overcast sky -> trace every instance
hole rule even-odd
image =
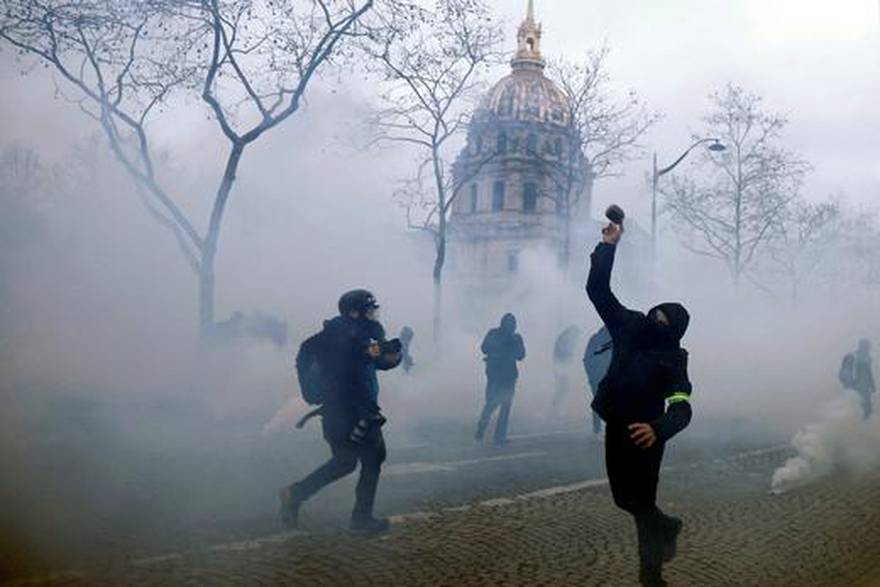
[[[765,96],[767,108],[790,114],[789,145],[814,165],[807,192],[812,199],[840,191],[856,201],[880,201],[880,149],[877,138],[880,122],[880,43],[878,0],[663,0],[628,0],[624,2],[569,0],[536,0],[536,13],[544,28],[544,53],[549,58],[564,55],[572,58],[605,42],[612,48],[609,69],[619,90],[635,88],[653,108],[661,110],[667,116],[646,141],[650,150],[658,150],[661,164],[671,161],[690,143],[690,133],[697,130],[709,92],[731,80]],[[66,144],[88,125],[69,105],[53,103],[51,83],[38,77],[24,81],[18,79],[7,50],[0,57],[0,120],[3,124],[2,139],[39,143],[50,152]],[[647,159],[629,166],[627,176],[598,187],[597,198],[601,204],[607,198],[633,202],[646,191],[642,175],[650,163]],[[516,27],[525,13],[526,0],[491,0],[505,24],[506,45],[513,49]],[[179,146],[193,144],[181,131],[180,119],[175,119],[174,134]],[[369,94],[370,87],[352,93]],[[195,117],[204,120],[200,111]]]

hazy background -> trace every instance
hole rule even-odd
[[[523,273],[545,287],[499,300],[496,310],[478,319],[450,286],[446,307],[448,328],[439,348],[431,343],[431,245],[406,229],[402,211],[392,202],[392,192],[413,159],[396,149],[359,149],[374,83],[356,76],[324,79],[310,89],[305,110],[247,150],[226,217],[217,260],[217,310],[221,320],[235,310],[268,312],[288,320],[289,346],[239,342],[206,350],[196,342],[196,284],[172,241],[139,205],[131,184],[89,122],[71,105],[55,98],[51,76],[39,70],[24,78],[6,48],[0,54],[0,144],[27,146],[65,174],[68,189],[33,198],[35,222],[20,247],[2,252],[0,364],[5,459],[20,473],[6,503],[25,504],[60,493],[87,498],[88,488],[46,487],[48,472],[38,458],[66,445],[82,447],[63,466],[109,479],[120,463],[103,458],[100,447],[117,442],[151,455],[182,453],[201,461],[216,448],[267,437],[293,452],[307,447],[313,459],[324,458],[316,427],[293,434],[283,425],[303,413],[291,367],[296,345],[334,314],[338,294],[353,287],[370,287],[383,303],[382,320],[391,334],[407,323],[416,328],[414,376],[393,373],[383,379],[383,406],[390,419],[388,442],[400,444],[437,425],[469,432],[482,400],[481,336],[508,309],[517,312],[528,351],[514,414],[513,429],[553,427],[547,407],[552,396],[550,357],[554,337],[570,322],[592,332],[599,322],[577,283],[557,275],[550,260],[535,255],[523,259]],[[666,114],[643,143],[667,164],[688,145],[708,104],[705,96],[732,80],[764,96],[766,109],[791,115],[786,144],[814,165],[805,192],[815,200],[837,192],[856,205],[875,207],[880,196],[880,107],[880,17],[876,0],[703,2],[693,1],[570,2],[538,0],[535,8],[544,28],[544,55],[575,57],[606,42],[613,49],[608,64],[616,89],[636,89],[650,107]],[[844,298],[824,299],[807,294],[798,308],[749,288],[732,293],[723,273],[677,248],[673,226],[665,228],[654,290],[620,292],[624,302],[643,309],[662,299],[679,299],[691,309],[693,324],[686,338],[695,390],[696,430],[722,420],[734,431],[751,422],[774,439],[790,435],[821,415],[824,402],[840,392],[836,378],[840,357],[865,336],[880,346],[880,296],[877,291],[855,291]],[[206,216],[226,144],[200,104],[179,104],[153,122],[163,179],[185,198],[179,203],[199,221]],[[647,158],[627,165],[625,175],[596,184],[594,211],[617,201],[642,225],[649,210]],[[508,49],[525,8],[523,0],[494,2],[506,23]],[[48,515],[40,506],[19,508],[13,531],[28,533]],[[586,414],[585,397],[573,393],[568,414]],[[586,250],[572,261],[586,270]]]

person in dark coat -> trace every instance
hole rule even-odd
[[[582,360],[591,394],[595,397],[600,383],[605,376],[611,363],[613,344],[608,328],[604,326],[592,335],[587,344]],[[602,420],[598,413],[591,408],[593,432],[598,438],[602,431]]]
[[[612,494],[616,505],[634,516],[638,536],[640,565],[639,579],[643,585],[666,585],[662,577],[662,564],[672,559],[682,524],[680,520],[667,516],[657,507],[656,498],[660,467],[666,442],[690,423],[692,413],[689,401],[692,389],[687,372],[688,353],[679,345],[689,323],[689,314],[679,303],[665,303],[651,309],[647,315],[625,308],[611,291],[610,281],[617,244],[623,232],[622,225],[612,223],[603,229],[603,239],[593,251],[586,291],[614,342],[611,364],[592,402],[592,407],[606,423],[606,466]]]
[[[846,355],[843,360],[840,372],[840,379],[846,389],[855,391],[861,399],[863,411],[863,419],[868,420],[872,414],[872,395],[876,392],[876,388],[872,370],[871,344],[869,340],[863,339],[859,341],[857,350]]]
[[[576,350],[581,333],[580,328],[575,325],[570,325],[557,338],[554,344],[553,354],[554,394],[552,402],[553,411],[557,413],[565,398],[569,394],[571,386],[572,368],[575,364]]]
[[[494,439],[496,445],[506,444],[510,413],[518,374],[517,363],[525,358],[525,349],[522,336],[516,332],[517,322],[513,314],[508,313],[503,316],[499,327],[490,330],[484,338],[481,347],[486,365],[487,384],[485,404],[478,422],[475,439],[482,440],[491,417],[495,410],[500,408],[495,430]]]
[[[386,449],[381,427],[385,422],[378,404],[379,385],[375,371],[392,369],[402,361],[398,341],[385,341],[384,329],[377,319],[378,305],[373,295],[365,290],[354,290],[343,295],[339,302],[339,315],[324,324],[326,372],[324,401],[318,413],[322,416],[323,436],[331,448],[332,458],[302,480],[281,490],[281,513],[283,522],[289,527],[297,528],[299,511],[303,503],[324,487],[353,472],[360,462],[361,469],[356,489],[356,499],[350,526],[353,531],[384,532],[390,528],[389,520],[373,518],[373,508],[381,467],[386,458]]]

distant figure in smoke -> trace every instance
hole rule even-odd
[[[324,323],[324,329],[315,337],[314,354],[320,354],[320,363],[322,398],[321,407],[302,420],[298,426],[313,415],[321,414],[324,438],[330,446],[332,458],[304,479],[281,490],[281,513],[283,522],[289,527],[297,527],[300,508],[305,501],[324,487],[353,472],[360,461],[361,468],[350,526],[352,530],[374,533],[388,531],[389,520],[373,518],[373,507],[381,466],[386,457],[386,449],[381,428],[385,421],[378,404],[379,387],[376,371],[394,369],[401,361],[400,340],[385,341],[384,328],[378,321],[378,305],[374,296],[366,290],[353,290],[343,295],[338,302],[339,315]],[[303,359],[305,342],[297,359],[298,365]]]
[[[525,358],[525,349],[522,337],[516,332],[517,322],[513,314],[508,313],[503,316],[499,327],[490,330],[484,338],[481,347],[486,365],[487,384],[485,405],[480,416],[475,436],[476,440],[482,440],[491,417],[495,410],[500,408],[494,435],[494,444],[501,445],[506,443],[510,413],[518,374],[517,363]]]
[[[872,359],[870,354],[871,344],[866,338],[859,341],[857,350],[846,355],[842,362],[839,374],[839,379],[845,388],[857,392],[861,398],[863,410],[863,420],[869,419],[872,413],[872,395],[876,390],[872,369]]]
[[[404,326],[399,335],[402,346],[402,368],[408,374],[415,365],[415,364],[410,352],[411,344],[414,337],[414,332],[412,328],[408,326]]]
[[[589,340],[582,359],[587,376],[588,385],[593,398],[598,393],[599,385],[606,374],[611,362],[613,350],[613,342],[607,327],[603,327],[593,334]],[[602,420],[598,413],[591,408],[593,429],[593,433],[598,437],[602,431]]]
[[[576,350],[581,331],[579,327],[572,325],[564,330],[556,339],[553,351],[553,366],[555,391],[552,402],[553,409],[556,413],[570,391],[572,372],[572,367],[575,363]]]
[[[606,467],[612,493],[616,505],[634,516],[638,535],[641,585],[664,586],[661,566],[675,556],[677,538],[682,526],[682,521],[664,514],[656,505],[656,494],[665,442],[688,425],[692,415],[689,400],[692,388],[687,375],[687,352],[679,346],[689,322],[689,316],[684,307],[676,303],[664,303],[650,310],[647,315],[626,309],[611,292],[610,281],[617,244],[623,232],[623,225],[612,222],[603,229],[603,241],[597,245],[591,256],[591,265],[586,289],[589,297],[609,331],[613,342],[613,353],[608,372],[599,385],[591,406],[606,423]]]
[[[280,348],[286,345],[288,327],[286,322],[274,317],[259,313],[248,315],[236,311],[226,320],[215,323],[210,333],[216,341],[231,342],[247,339],[270,342]]]

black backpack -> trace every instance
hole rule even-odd
[[[324,330],[306,339],[300,346],[295,361],[296,370],[302,397],[310,405],[320,405],[325,402],[327,363],[327,343]]]

